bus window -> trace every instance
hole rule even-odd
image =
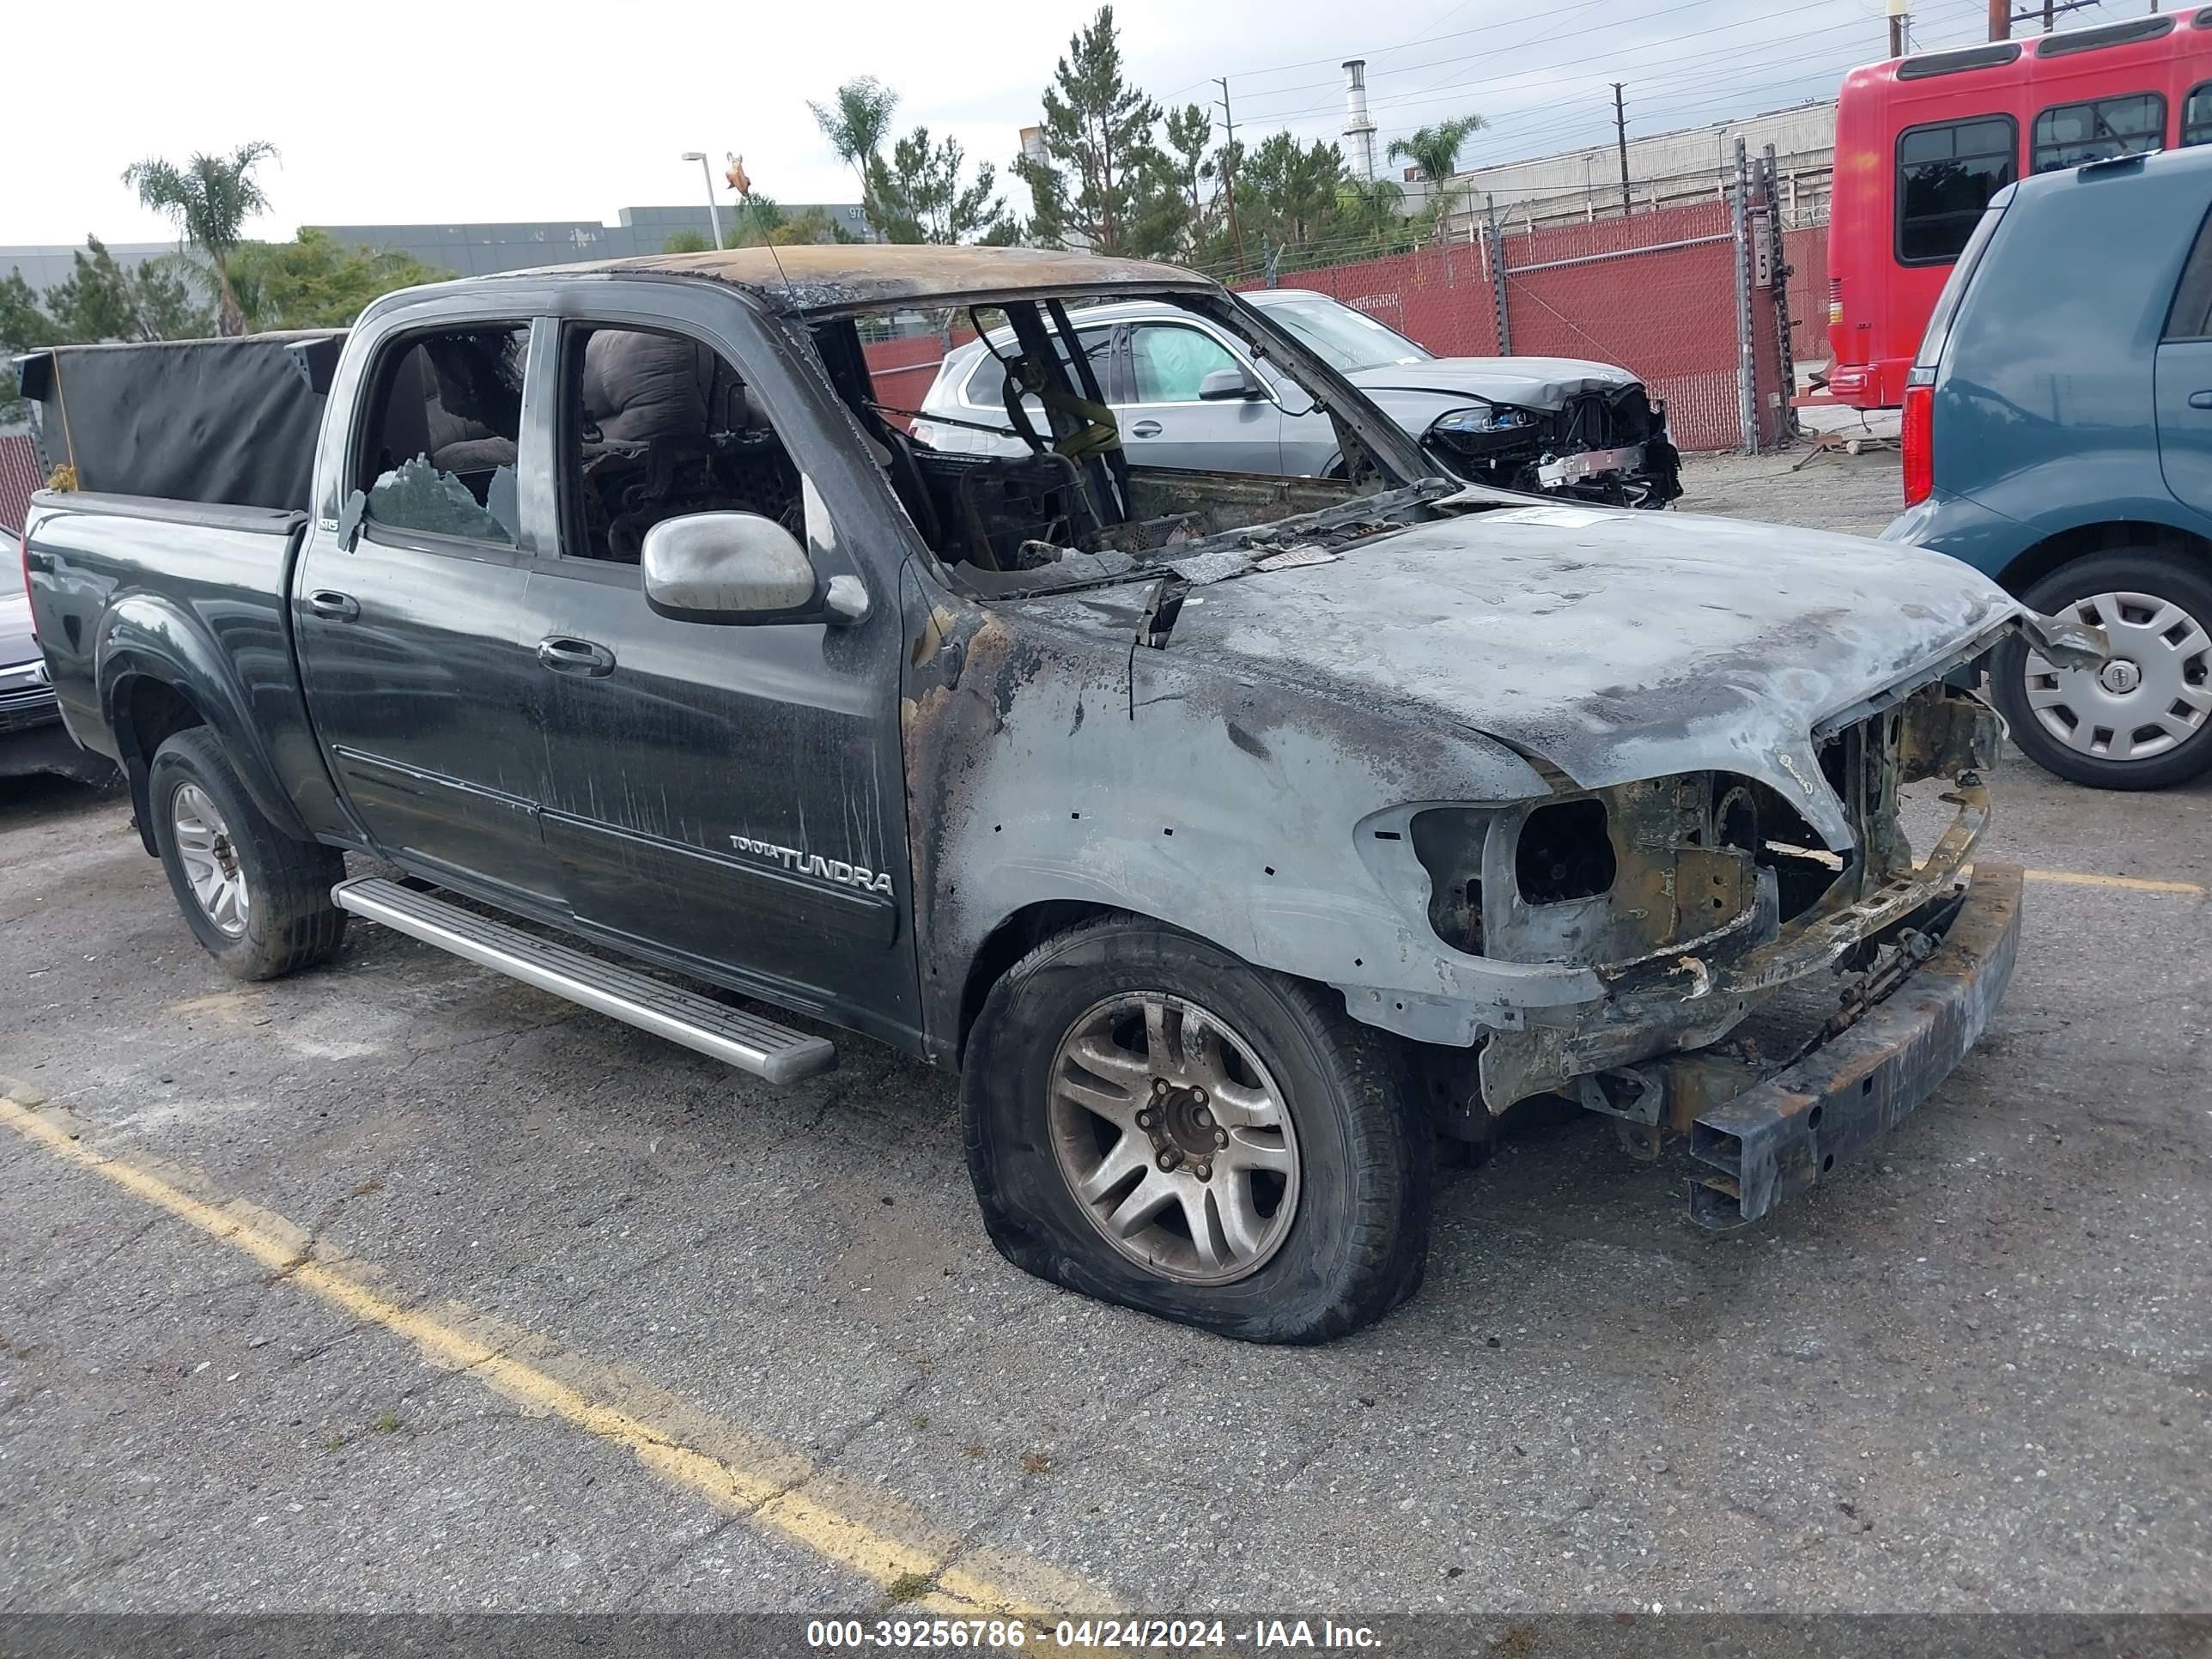
[[[2039,114],[2034,124],[2033,171],[2038,173],[2158,149],[2162,145],[2166,106],[2164,97],[2155,93],[2141,93],[2051,107]]]
[[[1954,260],[1973,232],[1991,196],[2015,179],[2018,131],[2012,118],[1996,115],[1905,130],[1897,141],[1898,187],[1897,259],[1903,264],[1942,264]]]
[[[2189,94],[2184,106],[2179,143],[2185,147],[2212,143],[2212,82],[2193,89]]]

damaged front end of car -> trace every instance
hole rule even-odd
[[[1978,696],[1935,677],[1813,732],[1820,791],[1840,805],[1848,835],[1824,834],[1776,787],[1723,770],[1686,773],[1490,809],[1438,806],[1413,815],[1408,835],[1431,881],[1430,923],[1446,945],[1495,963],[1577,968],[1593,972],[1601,994],[1586,1000],[1520,1007],[1479,1042],[1467,1127],[1476,1134],[1518,1101],[1555,1093],[1618,1121],[1625,1146],[1647,1159],[1686,1143],[1692,1165],[1692,1214],[1709,1228],[1741,1225],[1808,1185],[1919,1103],[1973,1042],[2006,988],[2018,932],[2019,871],[1972,861],[1990,813],[1984,776],[1999,752],[1999,718]],[[1907,787],[1941,783],[1934,799],[1914,798],[1911,815],[1931,819],[1917,855],[1905,829]]]
[[[1482,400],[1444,412],[1428,427],[1422,441],[1460,478],[1502,489],[1568,497],[1609,506],[1661,507],[1680,497],[1680,457],[1668,434],[1665,404],[1650,402],[1643,385],[1583,391],[1546,408]]]

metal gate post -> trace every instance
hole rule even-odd
[[[1759,447],[1751,299],[1753,262],[1749,241],[1750,222],[1747,200],[1749,173],[1745,140],[1739,135],[1734,144],[1735,185],[1731,198],[1731,226],[1734,240],[1738,357],[1737,370],[1740,416],[1744,453],[1757,454]]]
[[[1786,242],[1778,185],[1776,146],[1765,145],[1760,168],[1760,182],[1771,245],[1771,275],[1778,331],[1778,355],[1783,408],[1778,438],[1784,443],[1803,435],[1796,410],[1792,319],[1787,284],[1793,272],[1785,258]]]
[[[1498,227],[1493,202],[1486,199],[1486,212],[1490,252],[1490,269],[1498,356],[1510,356],[1511,351],[1505,253]]]

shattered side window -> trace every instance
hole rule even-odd
[[[369,525],[514,548],[519,541],[516,472],[528,335],[527,325],[499,325],[410,337],[387,348],[364,428],[357,475],[349,508]]]

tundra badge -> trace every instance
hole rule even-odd
[[[894,891],[890,873],[872,872],[868,867],[837,860],[830,860],[797,849],[733,835],[729,838],[736,850],[779,862],[788,872],[890,896]]]

